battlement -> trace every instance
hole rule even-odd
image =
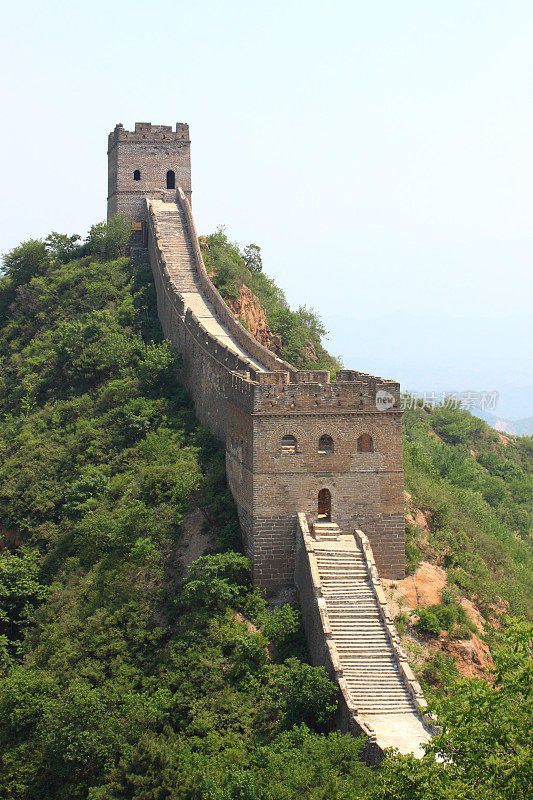
[[[311,412],[315,413],[348,411],[386,413],[400,413],[400,387],[398,383],[385,381],[369,376],[356,381],[317,382],[297,381],[300,373],[296,373],[296,382],[289,382],[289,373],[262,373],[257,376],[254,392],[254,412],[290,413]],[[287,377],[286,383],[278,379],[278,375]]]
[[[172,126],[162,125],[154,125],[149,122],[136,122],[134,131],[129,131],[125,129],[122,123],[118,123],[108,137],[109,151],[118,141],[131,142],[161,142],[165,141],[174,142],[178,142],[184,144],[190,144],[189,127],[188,123],[176,123],[176,129],[172,130]]]

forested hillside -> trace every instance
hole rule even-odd
[[[498,692],[485,681],[460,681],[450,667],[443,671],[435,701],[442,721],[452,725],[435,742],[427,759],[389,758],[376,774],[360,762],[361,743],[332,731],[337,692],[322,669],[309,667],[297,609],[286,605],[274,610],[250,588],[247,562],[241,554],[237,518],[225,481],[222,447],[197,422],[190,404],[175,377],[180,358],[161,339],[150,272],[135,270],[121,252],[129,231],[117,221],[94,227],[85,243],[53,233],[45,242],[29,241],[6,256],[0,291],[0,796],[14,800],[90,799],[171,800],[316,800],[466,798],[523,798],[531,792],[531,626],[517,620],[499,624],[492,637]],[[469,416],[418,409],[406,415],[406,471],[408,491],[432,514],[430,534],[412,529],[408,554],[413,570],[422,555],[445,565],[451,584],[490,608],[500,597],[514,613],[528,613],[530,442],[498,443],[485,426],[474,432]],[[204,242],[205,263],[228,298],[249,281],[265,308],[272,334],[279,337],[283,355],[298,365],[336,366],[322,346],[320,321],[307,310],[291,311],[277,287],[218,232]],[[179,558],[189,513],[200,508],[211,537],[212,549],[186,572]]]
[[[416,564],[417,551],[446,568],[449,584],[475,600],[487,620],[499,613],[502,599],[514,613],[533,618],[533,565],[532,532],[533,484],[533,437],[520,438],[503,436],[490,428],[486,423],[463,410],[441,407],[431,408],[418,405],[404,412],[404,453],[405,487],[417,505],[429,511],[429,531],[422,532],[408,525],[410,567]]]

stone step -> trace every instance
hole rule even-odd
[[[354,575],[367,576],[367,572],[364,565],[357,563],[350,565],[341,564],[337,565],[328,561],[327,564],[321,564],[319,559],[317,559],[317,564],[325,576],[326,575],[331,575],[335,577],[339,580],[349,578],[353,578]]]
[[[411,699],[407,691],[398,686],[387,685],[363,684],[357,683],[345,676],[348,687],[356,697],[364,696],[370,700],[382,699],[388,702],[395,699],[401,702],[411,702]]]
[[[355,698],[355,703],[360,709],[367,708],[379,708],[383,709],[387,708],[392,711],[398,709],[407,709],[413,711],[415,707],[413,703],[407,700],[394,698],[389,699],[385,698],[369,698],[367,699],[362,697],[360,698]]]
[[[359,686],[365,686],[389,689],[405,692],[406,688],[397,674],[392,673],[385,675],[380,675],[378,679],[375,675],[354,671],[347,667],[343,668],[345,676],[351,680],[354,685]]]
[[[335,625],[335,632],[336,636],[348,639],[361,638],[365,636],[372,636],[376,635],[383,639],[388,641],[384,628],[378,623],[369,620],[367,623],[361,623],[355,626],[347,626]]]
[[[362,701],[357,703],[358,712],[364,715],[393,714],[411,714],[415,713],[414,707],[408,704],[404,704],[393,706],[383,706],[375,704],[366,704]]]
[[[344,675],[348,688],[354,697],[358,698],[362,697],[375,702],[378,699],[388,702],[395,700],[401,702],[412,703],[412,699],[407,691],[401,687],[397,686],[385,685],[380,686],[369,684],[360,684],[353,681],[348,676]]]

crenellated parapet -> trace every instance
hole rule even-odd
[[[184,144],[190,144],[189,127],[187,123],[177,123],[174,131],[172,126],[160,125],[154,125],[148,122],[137,122],[133,131],[126,130],[122,124],[118,123],[108,137],[108,145],[110,149],[120,141],[125,142],[135,142],[141,144],[145,142],[170,142]]]

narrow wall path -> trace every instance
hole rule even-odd
[[[207,332],[234,353],[249,362],[251,367],[260,372],[268,371],[267,367],[257,360],[237,341],[220,319],[213,306],[205,296],[199,278],[189,233],[184,213],[179,204],[150,199],[149,206],[152,213],[159,246],[164,256],[169,275],[175,287],[182,296],[186,309],[190,308]]]

